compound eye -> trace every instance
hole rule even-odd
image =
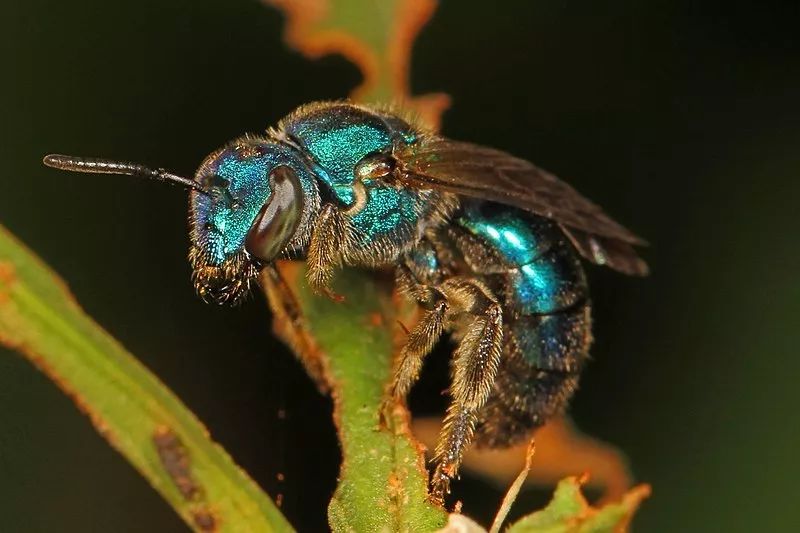
[[[278,166],[270,174],[270,184],[272,193],[256,217],[247,235],[245,242],[245,248],[250,255],[264,262],[271,262],[281,253],[292,238],[298,227],[301,218],[303,207],[303,198],[301,185],[295,172],[289,166]]]

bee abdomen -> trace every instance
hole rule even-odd
[[[528,437],[532,430],[542,425],[550,418],[562,413],[577,387],[580,374],[586,360],[591,342],[591,328],[590,305],[586,300],[577,305],[551,314],[536,316],[521,316],[506,322],[505,327],[503,354],[493,392],[483,409],[476,433],[477,444],[493,447],[512,445]]]
[[[505,297],[505,307],[511,312],[511,316],[535,316],[554,313],[577,305],[587,297],[587,288],[584,273],[579,260],[566,243],[559,243],[545,253],[525,264],[509,268],[503,277],[499,290]]]
[[[582,370],[591,342],[591,315],[589,301],[584,301],[577,305],[551,314],[534,316],[524,315],[506,323],[505,344],[506,359],[518,374],[524,371],[544,370],[568,373],[578,373]]]
[[[503,305],[503,354],[492,393],[482,410],[476,436],[477,443],[494,447],[512,444],[527,437],[532,430],[563,411],[575,390],[591,344],[591,322],[588,289],[582,265],[576,253],[558,226],[544,219],[511,209],[498,210],[475,204],[467,208],[456,229],[451,229],[450,238],[460,250],[472,274],[492,289]]]

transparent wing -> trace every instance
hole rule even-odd
[[[418,188],[431,188],[508,205],[551,219],[559,223],[576,248],[584,257],[598,264],[603,264],[627,274],[642,275],[647,274],[647,266],[638,256],[632,246],[647,243],[607,216],[598,206],[582,196],[576,190],[553,175],[524,160],[501,151],[468,143],[439,138],[429,138],[396,151],[400,179],[410,186]]]

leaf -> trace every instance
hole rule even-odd
[[[334,53],[342,54],[362,71],[363,81],[350,95],[354,100],[371,103],[395,103],[416,111],[424,122],[434,129],[439,129],[441,114],[449,105],[449,96],[439,93],[412,98],[409,88],[409,70],[412,45],[417,34],[433,14],[437,6],[437,0],[262,0],[284,11],[287,17],[286,42],[312,59]]]
[[[590,488],[602,490],[602,501],[618,500],[633,485],[626,458],[621,450],[592,436],[582,433],[568,417],[562,416],[549,421],[535,432],[537,458],[525,483],[529,485],[550,487],[566,476],[579,472],[589,472],[591,476],[586,484]],[[486,479],[499,486],[505,486],[515,478],[525,462],[527,443],[523,443],[507,448],[493,449],[472,447],[466,452],[463,468]],[[428,417],[413,420],[412,428],[415,436],[429,448],[434,446],[441,426],[441,419]]]
[[[637,486],[625,494],[620,501],[597,508],[590,506],[581,492],[581,485],[585,481],[577,477],[569,477],[559,483],[552,499],[544,509],[522,518],[508,529],[507,533],[611,533],[627,531],[630,522],[641,501],[650,495],[650,488],[646,485]]]
[[[312,293],[304,281],[304,266],[298,263],[284,263],[279,266],[286,287],[292,294],[282,294],[274,279],[262,276],[272,308],[276,311],[276,330],[290,345],[306,347],[298,354],[307,367],[321,369],[322,375],[316,377],[330,390],[334,403],[334,419],[342,448],[343,459],[339,484],[329,506],[329,522],[333,531],[435,531],[445,524],[447,517],[443,510],[427,502],[427,475],[421,450],[411,438],[406,410],[398,406],[385,428],[381,426],[379,415],[386,385],[390,376],[392,357],[400,331],[397,319],[407,320],[402,311],[413,311],[415,306],[400,304],[392,295],[392,278],[350,268],[339,272],[333,288],[345,299],[341,303]],[[288,300],[293,300],[288,305],[299,305],[300,317],[290,321],[288,317],[297,314],[285,312]]]
[[[97,431],[136,468],[195,531],[292,531],[291,527],[267,495],[238,467],[221,447],[210,440],[207,430],[176,396],[116,341],[83,312],[59,277],[0,225],[0,342],[21,352],[61,388],[90,419]]]

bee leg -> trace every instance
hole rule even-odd
[[[399,291],[416,301],[427,310],[409,333],[408,329],[405,344],[395,362],[392,380],[389,385],[389,391],[382,403],[380,414],[381,426],[386,427],[390,418],[388,415],[397,403],[405,401],[408,393],[418,378],[425,358],[442,335],[448,305],[443,295],[430,285],[420,282],[407,265],[398,266],[396,285]]]
[[[347,243],[348,228],[346,220],[335,206],[328,204],[322,208],[308,247],[307,258],[307,280],[310,286],[315,292],[324,294],[336,301],[341,301],[342,297],[333,292],[330,287],[332,281],[334,269],[341,265],[342,253]]]
[[[391,394],[396,400],[404,400],[419,376],[425,356],[428,355],[442,334],[445,316],[448,306],[446,300],[440,300],[433,309],[429,310],[410,332],[399,358],[400,363],[395,370],[392,383]]]
[[[479,412],[491,394],[499,365],[502,351],[503,328],[501,307],[487,289],[478,283],[451,279],[444,283],[442,289],[452,304],[458,302],[466,314],[476,317],[467,328],[466,332],[454,354],[451,392],[452,402],[447,411],[442,431],[436,449],[436,467],[431,483],[431,499],[441,504],[449,490],[450,480],[456,476],[465,450],[472,440]]]

